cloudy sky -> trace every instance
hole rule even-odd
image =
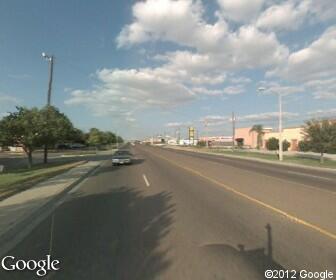
[[[233,110],[237,117],[237,126],[247,126],[258,123],[273,127],[277,126],[277,93],[283,94],[285,126],[295,126],[312,117],[336,117],[336,0],[147,0],[143,1],[115,0],[84,1],[78,0],[44,0],[28,1],[14,0],[0,2],[0,118],[17,105],[32,106],[44,106],[46,99],[48,73],[47,62],[40,57],[42,51],[55,55],[55,72],[52,102],[68,115],[78,127],[84,130],[94,126],[106,130],[116,130],[126,138],[139,138],[165,132],[173,133],[179,126],[184,132],[186,127],[192,125],[204,132],[204,123],[208,124],[212,134],[221,135],[230,135],[230,115]],[[258,87],[265,87],[265,91],[258,93]]]

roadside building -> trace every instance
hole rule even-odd
[[[283,141],[285,140],[289,142],[290,144],[289,151],[298,151],[298,143],[304,139],[303,131],[303,127],[293,127],[291,128],[284,128],[282,134]],[[269,139],[273,137],[277,139],[279,139],[279,132],[269,132],[264,135],[263,140],[263,148],[266,148],[266,144],[268,140]]]
[[[235,142],[238,139],[243,139],[243,146],[245,147],[252,148],[256,148],[257,146],[257,138],[258,134],[254,131],[250,131],[252,127],[245,127],[243,128],[236,128],[235,131]],[[263,139],[266,134],[271,132],[272,130],[272,128],[264,128],[263,130],[264,132]]]
[[[200,141],[205,142],[207,142],[208,140],[209,145],[213,147],[224,146],[232,146],[232,136],[210,136],[208,137],[200,137]]]

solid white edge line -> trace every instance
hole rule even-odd
[[[306,173],[297,172],[293,171],[287,171],[288,174],[292,174],[296,175],[305,176],[313,178],[321,179],[331,181],[333,180],[330,178],[320,176],[308,174]]]
[[[143,178],[145,182],[147,187],[151,186],[150,185],[150,184],[145,174],[143,174]]]

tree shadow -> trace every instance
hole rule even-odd
[[[61,263],[61,270],[50,276],[54,279],[157,279],[161,273],[169,267],[171,263],[167,256],[167,250],[160,247],[163,238],[169,233],[175,206],[170,202],[171,194],[167,192],[162,192],[151,195],[127,186],[117,188],[104,190],[99,193],[91,194],[79,193],[72,199],[63,204],[57,211],[54,218],[53,244],[51,254],[53,259],[58,259]],[[50,238],[51,216],[39,226],[20,244],[9,254],[26,259],[36,259],[45,258],[50,249]],[[34,279],[35,275],[30,272],[11,272],[0,276],[1,279]]]

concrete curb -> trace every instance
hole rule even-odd
[[[179,148],[164,147],[167,149],[176,150],[178,150],[197,153],[203,154],[220,156],[234,159],[238,159],[245,160],[253,162],[258,162],[270,164],[279,166],[290,167],[295,167],[304,169],[313,170],[323,171],[327,173],[336,174],[336,169],[319,167],[314,167],[305,165],[295,164],[296,163],[278,162],[274,161],[255,158],[246,157],[242,156],[229,155],[221,153],[210,152],[204,151],[198,151]]]
[[[3,234],[0,237],[0,257],[6,256],[4,255],[11,250],[20,242],[39,224],[52,213],[53,210],[57,208],[56,203],[62,199],[68,192],[91,175],[93,173],[101,166],[102,162],[95,166],[90,170],[86,173],[64,188],[61,192],[57,194],[39,207],[38,207],[28,214],[20,219],[19,221]]]

